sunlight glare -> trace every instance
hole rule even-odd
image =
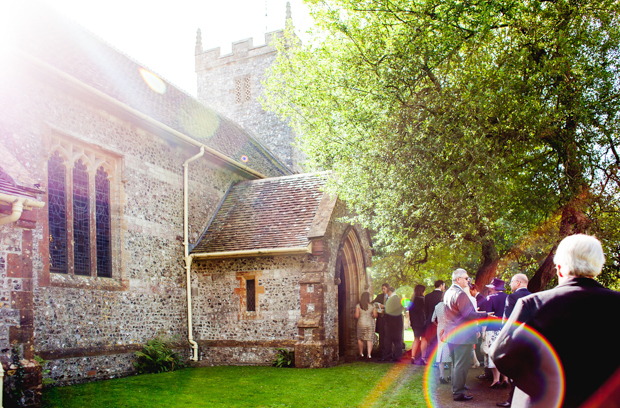
[[[139,72],[143,79],[150,88],[154,91],[160,94],[164,94],[166,91],[166,86],[165,82],[156,75],[149,71],[143,68],[139,68]]]

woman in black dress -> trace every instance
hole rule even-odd
[[[414,336],[414,342],[411,351],[411,360],[412,364],[416,364],[415,358],[418,351],[421,351],[421,356],[425,356],[426,350],[427,342],[424,336],[426,320],[425,311],[425,301],[424,297],[425,285],[417,285],[414,290],[412,306],[409,312],[410,321]],[[418,364],[427,364],[423,357]]]

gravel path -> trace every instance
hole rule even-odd
[[[492,381],[478,379],[475,377],[484,373],[483,368],[469,369],[466,385],[470,388],[469,392],[474,398],[469,401],[454,401],[452,398],[451,388],[450,384],[440,384],[438,380],[439,376],[439,369],[433,369],[433,382],[439,407],[496,407],[496,403],[506,401],[510,389],[504,389],[496,390],[488,388]],[[422,370],[424,367],[420,367]]]

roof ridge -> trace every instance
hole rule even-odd
[[[61,17],[68,20],[103,44],[109,47],[113,50],[155,75],[186,95],[198,101],[197,97],[191,94],[186,90],[168,79],[120,49],[110,43],[109,42],[90,30],[74,19],[63,12],[46,3],[46,6]],[[209,109],[219,114],[219,113],[210,107],[206,106]]]
[[[236,185],[250,183],[254,184],[261,183],[266,183],[284,179],[313,177],[311,176],[329,175],[332,171],[318,171],[316,172],[295,174],[283,176],[274,177],[270,177],[262,179],[242,181]]]

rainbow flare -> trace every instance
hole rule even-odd
[[[528,326],[519,322],[513,322],[515,330],[518,326],[521,331],[520,336],[525,338],[534,345],[537,350],[539,355],[547,362],[546,366],[550,369],[545,374],[546,383],[547,389],[542,397],[544,401],[544,406],[551,408],[560,407],[562,404],[565,392],[565,379],[563,367],[553,346],[540,333]],[[437,380],[432,377],[432,362],[436,360],[437,354],[439,347],[435,347],[429,357],[429,363],[425,369],[423,385],[425,399],[429,407],[438,407],[438,401],[434,396],[434,392],[437,387]],[[488,326],[494,326],[498,324],[498,318],[491,318],[487,319],[473,320],[459,326],[448,334],[449,338],[465,331],[472,331],[475,325]]]
[[[405,310],[409,310],[412,308],[413,304],[411,300],[404,297],[401,300],[401,304]]]

